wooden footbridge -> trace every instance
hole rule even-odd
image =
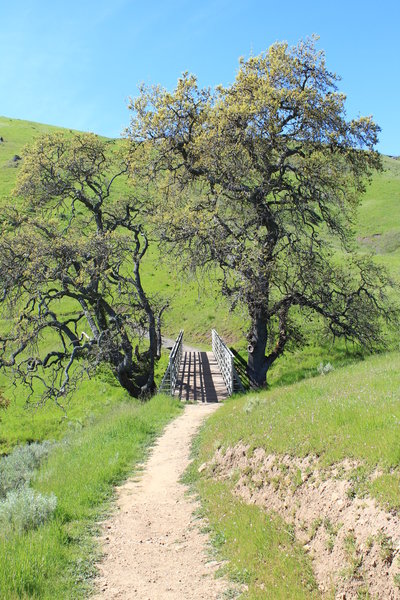
[[[194,350],[185,346],[183,342],[183,331],[180,332],[171,350],[167,369],[158,391],[180,397],[182,401],[205,403],[221,401],[236,391],[243,391],[243,387],[234,367],[234,356],[215,330],[212,330],[212,352],[205,352]]]

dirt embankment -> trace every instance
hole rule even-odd
[[[355,462],[345,461],[328,468],[320,469],[316,456],[300,459],[287,456],[267,455],[261,448],[249,453],[246,446],[239,445],[224,452],[217,451],[212,461],[206,466],[218,478],[235,478],[234,492],[247,501],[279,514],[293,526],[296,538],[302,543],[312,559],[315,576],[324,597],[350,600],[364,598],[372,598],[382,600],[400,600],[400,519],[398,515],[387,512],[378,506],[371,497],[359,498],[354,495],[354,477],[360,465]],[[380,474],[376,472],[371,477],[375,477]]]

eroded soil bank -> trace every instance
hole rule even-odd
[[[316,578],[323,597],[349,600],[365,598],[384,600],[400,599],[400,516],[381,509],[371,497],[355,497],[352,478],[359,465],[355,462],[346,461],[327,468],[320,468],[317,457],[309,457],[301,459],[288,456],[268,455],[261,448],[250,453],[248,446],[238,445],[225,451],[218,450],[210,463],[201,467],[215,477],[234,480],[234,492],[248,502],[262,506],[267,511],[274,511],[284,518],[311,557]],[[376,472],[369,476],[375,478],[380,473]]]

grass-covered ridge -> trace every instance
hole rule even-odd
[[[170,308],[165,315],[165,334],[173,337],[184,327],[186,339],[205,344],[210,344],[210,330],[214,327],[230,342],[243,345],[243,338],[247,325],[247,316],[242,312],[230,313],[227,303],[219,294],[219,283],[208,274],[200,280],[176,272],[174,266],[165,261],[161,261],[158,249],[154,245],[146,258],[143,274],[144,283],[149,292],[158,292],[170,298]],[[395,275],[400,275],[400,160],[384,157],[384,172],[376,174],[362,201],[355,230],[356,238],[361,250],[378,254],[377,260],[386,264]],[[13,163],[12,159],[15,154],[23,156],[23,147],[36,137],[44,133],[60,131],[71,132],[57,127],[25,121],[0,117],[0,136],[4,138],[4,142],[0,144],[0,207],[6,200],[14,186],[18,169],[18,163]]]
[[[358,215],[358,221],[356,229],[356,236],[361,248],[386,257],[389,266],[395,263],[400,267],[400,160],[388,157],[383,157],[384,172],[375,175],[362,200]]]
[[[232,493],[237,480],[234,475],[221,481],[213,477],[214,458],[217,451],[223,455],[228,448],[246,449],[246,457],[251,457],[255,449],[262,448],[266,454],[278,457],[313,457],[320,471],[328,476],[330,467],[348,461],[358,466],[341,477],[349,477],[351,497],[363,498],[368,496],[376,499],[381,507],[396,514],[400,508],[400,353],[391,353],[371,357],[361,362],[316,376],[295,384],[231,398],[206,423],[196,441],[195,460],[186,476],[200,497],[204,511],[210,522],[212,535],[219,557],[228,560],[227,569],[230,575],[249,586],[242,598],[256,600],[266,598],[308,598],[319,597],[305,551],[295,540],[291,524],[257,506],[248,505]]]
[[[18,162],[13,161],[14,156],[22,156],[22,150],[24,146],[40,135],[61,130],[59,128],[48,125],[0,116],[0,137],[4,138],[0,145],[0,205],[2,205],[14,186],[18,167]]]
[[[296,384],[235,398],[225,404],[217,414],[211,417],[202,435],[203,459],[220,447],[231,447],[242,441],[252,448],[262,448],[268,453],[287,454],[302,457],[312,454],[320,457],[320,461],[328,465],[346,458],[352,458],[363,461],[372,468],[378,465],[385,469],[392,470],[400,464],[400,353],[390,353],[371,357],[359,363],[302,381]]]

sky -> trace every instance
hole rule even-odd
[[[128,98],[136,96],[139,83],[159,84],[171,90],[182,72],[187,71],[197,74],[201,86],[227,85],[234,80],[240,56],[257,55],[275,42],[284,40],[291,44],[314,33],[320,36],[318,48],[326,51],[327,68],[341,75],[340,90],[347,94],[347,113],[349,118],[371,114],[382,129],[378,149],[385,154],[400,155],[400,83],[399,48],[400,0],[241,0],[80,0],[0,0],[0,115],[35,121],[117,137],[129,123]]]

